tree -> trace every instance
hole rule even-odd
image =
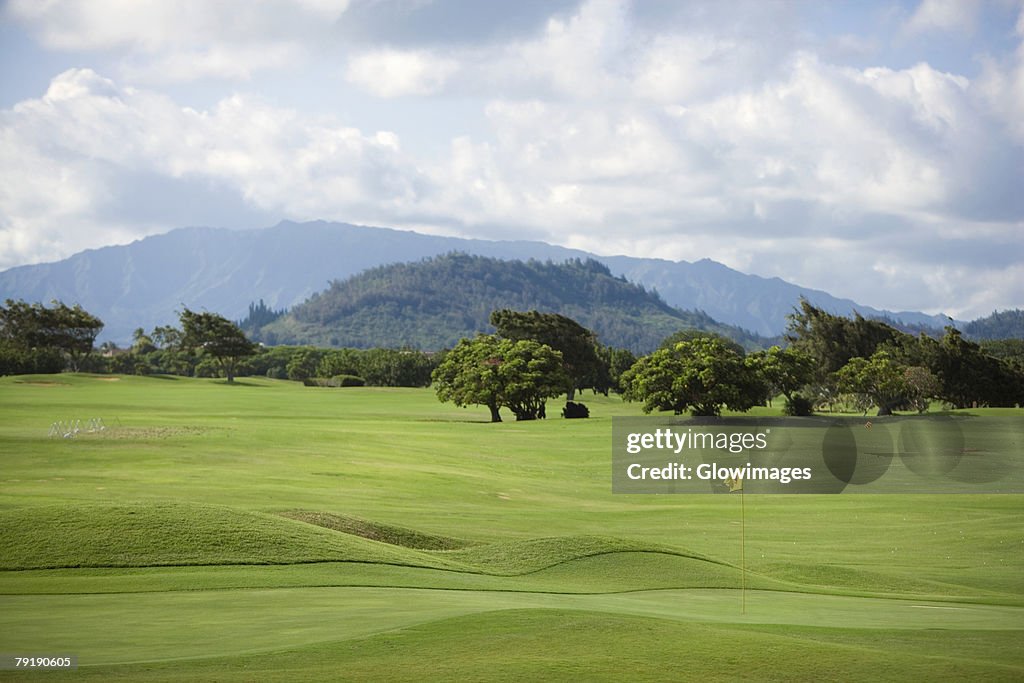
[[[668,349],[674,348],[678,343],[686,341],[687,342],[700,338],[709,338],[716,339],[726,346],[730,348],[738,354],[742,356],[745,352],[744,347],[732,339],[716,332],[695,328],[685,328],[677,331],[667,337],[661,341],[659,348]]]
[[[302,348],[293,355],[286,366],[286,371],[288,379],[296,381],[304,381],[316,375],[319,366],[324,356],[324,351],[313,348]]]
[[[866,409],[872,405],[877,406],[879,416],[891,415],[893,410],[906,403],[910,392],[904,377],[905,368],[894,361],[887,351],[878,351],[868,359],[861,357],[851,358],[847,364],[835,373],[837,384],[841,391],[852,393],[859,397],[859,405]]]
[[[23,354],[34,355],[58,352],[64,355],[70,368],[77,371],[85,358],[92,352],[96,338],[103,327],[103,322],[77,305],[70,307],[59,301],[52,301],[50,309],[39,303],[32,304],[7,299],[4,306],[0,306],[0,342],[7,348],[19,351]]]
[[[930,399],[938,397],[941,393],[942,385],[938,378],[926,367],[918,366],[911,366],[904,369],[903,378],[907,392],[906,400],[909,405],[920,413],[926,412],[930,404]]]
[[[988,340],[980,342],[980,348],[983,353],[999,359],[1019,372],[1024,372],[1024,338],[1009,338],[1005,339],[998,339]]]
[[[918,342],[917,356],[922,364],[929,368],[941,381],[942,389],[938,397],[959,409],[977,406],[1010,407],[1024,403],[1024,373],[1007,361],[987,354],[978,344],[964,339],[960,331],[952,327],[947,327],[944,336],[939,340],[923,338]]]
[[[183,338],[182,331],[170,325],[155,326],[150,336],[152,341],[158,348],[166,350],[176,350],[182,346]]]
[[[852,319],[834,315],[813,306],[805,299],[801,299],[799,309],[789,316],[786,338],[792,348],[803,352],[815,360],[816,380],[825,383],[830,375],[845,366],[850,359],[856,357],[869,358],[882,344],[900,345],[913,338],[879,321],[867,319],[856,313]]]
[[[229,384],[234,382],[235,369],[239,360],[256,352],[256,345],[249,341],[239,327],[222,316],[210,312],[197,313],[186,308],[180,314],[182,329],[182,344],[185,348],[199,350],[214,358],[225,374]]]
[[[766,350],[755,352],[746,357],[767,384],[771,395],[781,393],[786,399],[787,414],[796,415],[805,415],[811,412],[811,401],[795,393],[813,380],[815,367],[814,359],[805,353],[795,348],[782,349],[778,346],[773,346]]]
[[[498,373],[502,383],[505,404],[512,410],[518,420],[530,420],[545,416],[545,401],[562,393],[566,384],[570,379],[565,369],[564,360],[561,354],[547,345],[531,340],[520,340],[512,343],[511,347],[503,346],[504,354],[498,366]]]
[[[636,356],[628,349],[611,347],[598,344],[596,349],[599,360],[599,365],[587,379],[585,383],[595,391],[607,396],[610,390],[620,394],[624,391],[621,381],[622,374],[628,370],[637,360]]]
[[[483,405],[489,408],[492,422],[501,422],[500,408],[506,406],[513,410],[518,420],[535,418],[542,415],[544,400],[561,394],[568,379],[564,369],[562,355],[550,347],[531,340],[514,341],[493,335],[479,335],[472,339],[463,339],[450,351],[432,374],[433,384],[439,400],[452,402],[461,407],[472,405]]]
[[[743,358],[719,339],[700,337],[689,341],[679,342],[673,349],[660,349],[640,359],[623,377],[626,399],[644,401],[643,412],[672,410],[677,415],[688,409],[694,416],[718,416],[724,406],[732,410],[745,411],[761,403],[767,388],[750,366],[745,365]]]
[[[133,342],[131,349],[132,353],[139,355],[149,354],[158,349],[151,336],[146,334],[144,329],[140,327],[134,330],[132,337]]]
[[[588,379],[598,374],[601,365],[596,348],[596,335],[570,318],[559,314],[534,311],[523,312],[503,309],[491,312],[490,321],[500,336],[513,340],[532,340],[547,345],[562,354],[567,378],[566,392],[569,400],[573,400],[576,389],[583,389],[588,383]]]

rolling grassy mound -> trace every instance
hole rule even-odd
[[[481,545],[447,553],[447,557],[465,564],[482,568],[488,573],[503,575],[520,575],[535,572],[575,560],[597,556],[620,553],[656,553],[679,556],[704,561],[710,561],[705,558],[667,547],[612,537],[592,536],[572,536],[519,540]]]
[[[462,569],[440,558],[270,515],[211,505],[173,503],[53,505],[0,511],[0,569],[173,566],[239,564],[288,564],[337,561],[376,563]]]
[[[219,506],[175,503],[53,505],[0,511],[0,569],[13,570],[36,569],[218,565],[300,564],[324,562],[349,562],[404,566],[506,576],[527,574],[588,557],[620,553],[648,553],[673,555],[709,563],[709,559],[670,548],[610,537],[580,536],[521,540],[465,547],[467,542],[329,513],[299,512],[271,515]],[[460,550],[444,550],[462,544]]]

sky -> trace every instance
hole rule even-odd
[[[458,0],[9,0],[0,7],[0,268],[59,260],[84,249],[119,244],[184,226],[246,228],[320,219],[485,239],[536,239],[594,252],[693,261],[710,258],[747,273],[773,276],[887,310],[917,310],[969,319],[1024,305],[1024,0],[931,0],[895,2],[517,0],[504,2]]]

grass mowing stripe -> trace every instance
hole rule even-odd
[[[864,645],[863,650],[837,646],[836,642],[792,638],[768,629],[718,624],[713,625],[571,611],[521,609],[461,616],[352,641],[326,643],[265,654],[140,665],[82,667],[79,671],[47,677],[59,680],[125,680],[147,682],[180,680],[232,682],[236,681],[357,680],[428,681],[472,680],[481,681],[560,680],[612,681],[727,680],[794,681],[958,680],[1019,681],[1019,668],[998,664],[999,653],[1015,647],[1020,632],[903,632],[848,629],[823,630],[848,645]],[[959,652],[968,641],[991,659],[935,660],[927,655],[937,642],[942,651]],[[897,650],[885,647],[890,638],[897,642]]]
[[[146,661],[274,650],[330,640],[355,638],[463,614],[515,608],[570,609],[680,621],[892,629],[948,629],[1021,630],[1024,608],[964,604],[964,609],[950,614],[917,609],[906,601],[759,591],[748,592],[747,613],[740,615],[737,590],[689,589],[602,595],[579,595],[380,588],[296,588],[290,589],[171,593],[0,597],[0,631],[5,632],[5,647],[18,651],[58,649],[86,654],[97,664],[136,661],[142,652]]]

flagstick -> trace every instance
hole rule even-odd
[[[742,488],[740,489],[741,507],[741,613],[745,615],[745,525],[745,515],[744,492]]]

